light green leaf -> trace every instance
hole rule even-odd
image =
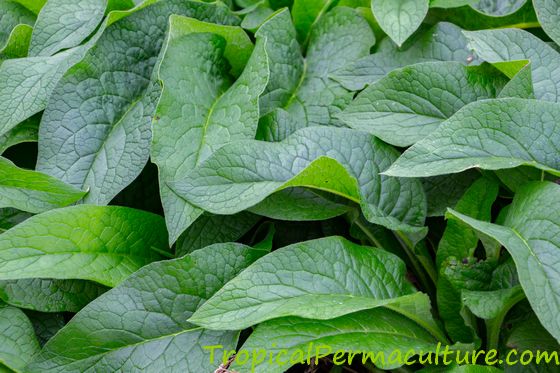
[[[18,3],[22,5],[26,8],[30,10],[35,14],[38,14],[46,2],[48,0],[10,0],[16,3]]]
[[[498,98],[516,97],[518,98],[535,99],[534,91],[532,74],[532,70],[530,62],[526,61],[521,61],[524,65],[511,79],[505,86],[499,94]],[[496,67],[499,64],[495,64]]]
[[[8,1],[2,1],[0,4],[0,52],[4,49],[10,38],[10,35],[17,26],[23,24],[33,26],[35,19],[35,15],[23,6],[16,2]]]
[[[507,81],[496,70],[482,67],[467,67],[458,62],[431,62],[412,65],[392,72],[360,93],[339,117],[351,128],[370,133],[393,145],[403,147],[409,146],[420,140],[432,132],[443,122],[464,106],[472,102],[495,97]]]
[[[28,278],[81,279],[95,281],[108,286],[115,286],[134,271],[147,264],[161,258],[162,253],[166,255],[167,237],[163,219],[158,216],[138,210],[115,206],[103,207],[88,205],[80,205],[51,211],[29,218],[0,236],[0,280],[14,280]]]
[[[519,29],[500,29],[469,32],[463,32],[469,41],[469,45],[480,58],[491,63],[496,63],[508,61],[529,60],[531,64],[534,91],[536,98],[554,102],[560,102],[558,91],[560,84],[560,54],[546,43],[530,33]]]
[[[433,61],[455,61],[467,64],[472,57],[467,46],[467,41],[460,28],[450,23],[441,22],[413,38],[401,48],[397,47],[389,38],[382,39],[375,53],[354,61],[331,74],[331,78],[341,83],[345,88],[355,91],[363,89],[367,85],[376,82],[393,70],[417,63]]]
[[[469,225],[478,231],[495,239],[508,249],[515,262],[519,276],[519,280],[532,307],[542,324],[556,339],[560,339],[560,298],[555,290],[560,279],[557,264],[560,259],[560,206],[560,185],[547,182],[537,182],[528,184],[517,192],[505,222],[503,226],[484,222],[473,219],[454,211],[450,211],[451,215]]]
[[[33,213],[38,213],[50,210],[55,208],[67,206],[76,202],[81,199],[86,193],[64,183],[54,178],[39,172],[27,170],[19,168],[10,161],[5,158],[0,157],[0,208],[6,207],[10,207]]]
[[[16,372],[22,372],[26,366],[40,351],[40,347],[35,335],[32,324],[24,313],[17,308],[0,303],[0,368],[2,364]]]
[[[219,364],[212,364],[204,346],[221,345],[228,349],[235,349],[239,332],[217,332],[196,328],[187,321],[194,311],[227,282],[266,252],[238,244],[229,243],[210,246],[179,259],[154,263],[142,268],[117,287],[104,294],[84,308],[51,340],[46,344],[40,355],[29,368],[29,372],[96,371],[128,371],[141,370],[147,372],[175,371],[194,373],[213,371]]]
[[[429,6],[429,0],[372,0],[371,4],[373,13],[380,26],[399,47],[418,29],[427,14]]]
[[[394,351],[399,350],[403,352],[400,358],[404,361],[404,353],[412,349],[415,353],[434,351],[439,340],[415,318],[409,318],[407,313],[401,313],[399,309],[379,308],[357,312],[321,322],[302,318],[292,317],[281,318],[265,322],[259,325],[241,348],[257,355],[261,351],[272,352],[276,357],[281,350],[287,350],[287,357],[295,356],[295,361],[287,362],[283,365],[276,364],[268,359],[256,363],[254,372],[281,373],[297,362],[306,362],[308,350],[312,361],[319,354],[324,357],[339,351],[351,352],[362,351],[372,352],[360,356],[353,354],[353,361],[375,363],[375,366],[385,369],[398,368],[401,364],[395,361]],[[418,293],[409,300],[418,301],[422,307],[422,311],[427,311],[427,318],[431,320],[429,299],[426,295]],[[234,362],[232,369],[242,369],[240,365]],[[304,351],[302,355],[298,361],[298,350]],[[392,359],[388,358],[392,353]]]
[[[330,237],[291,245],[275,251],[256,262],[227,284],[195,312],[190,321],[195,324],[214,330],[239,330],[277,317],[292,316],[326,320],[361,310],[377,307],[390,303],[396,298],[412,294],[414,290],[405,277],[405,265],[399,258],[383,250],[359,246],[339,237]]]
[[[228,72],[229,68],[227,55],[235,57],[231,64],[239,68],[244,65],[242,54],[246,56],[253,49],[249,38],[241,28],[198,23],[179,17],[171,17],[170,33],[158,73],[163,86],[163,92],[156,111],[157,120],[153,124],[154,136],[151,149],[152,159],[158,166],[162,200],[171,243],[204,212],[178,195],[166,185],[167,180],[181,178],[223,145],[235,141],[254,138],[257,130],[259,114],[259,96],[265,88],[268,80],[268,63],[264,39],[260,39],[242,75],[234,83]],[[184,92],[193,92],[186,96]],[[214,33],[203,33],[209,30]]]
[[[302,45],[307,46],[312,30],[315,25],[328,10],[331,5],[336,1],[333,0],[294,0],[292,11],[295,28],[297,31],[298,39]]]
[[[269,18],[259,29],[256,34],[257,37],[266,38],[266,50],[269,60],[270,76],[268,84],[260,98],[260,115],[263,116],[280,107],[286,104],[298,86],[303,73],[304,63],[300,48],[296,40],[296,31],[290,17],[290,12],[286,9],[282,9]]]
[[[425,195],[418,180],[393,178],[378,175],[395,160],[398,154],[394,149],[372,136],[352,130],[327,127],[312,127],[300,130],[283,142],[272,144],[260,141],[248,141],[227,145],[219,150],[183,179],[169,184],[173,189],[185,199],[205,210],[217,214],[233,214],[255,206],[273,193],[292,187],[304,187],[320,190],[343,197],[360,205],[368,221],[393,229],[415,232],[423,231],[426,207]]]
[[[290,73],[291,75],[303,70],[296,88],[290,82],[290,88],[295,88],[290,93],[289,99],[280,106],[262,118],[259,124],[259,138],[271,141],[281,141],[297,130],[303,128],[313,126],[344,126],[336,116],[351,101],[353,94],[345,89],[338,83],[328,78],[331,74],[358,59],[367,55],[375,41],[374,35],[367,21],[353,9],[344,7],[336,7],[319,19],[311,31],[304,66]],[[300,56],[295,52],[294,39],[290,43],[287,38],[281,43],[286,50],[283,58],[289,58],[293,55],[297,59],[291,63],[300,63]],[[272,66],[283,59],[272,60]],[[272,76],[272,81],[285,78]]]
[[[18,307],[43,312],[77,312],[90,302],[105,292],[108,289],[91,281],[77,280],[58,280],[34,278],[30,279],[0,281],[0,299],[9,304]]]
[[[74,47],[86,39],[89,35],[93,33],[102,20],[106,12],[118,8],[124,9],[133,5],[131,0],[49,0],[39,14],[34,28],[29,51],[29,56],[50,56],[61,50]],[[106,7],[109,1],[110,7]]]
[[[498,17],[509,15],[514,13],[518,11],[528,0],[480,0],[473,4],[472,3],[472,7],[485,14]]]
[[[462,301],[477,317],[485,319],[491,319],[503,316],[514,305],[519,301],[525,298],[525,294],[523,292],[521,286],[515,286],[510,288],[486,291],[476,291],[462,290]]]
[[[533,0],[533,4],[538,18],[543,28],[548,35],[558,44],[560,44],[560,5],[557,1],[551,0]]]
[[[225,23],[235,23],[239,20],[222,4],[210,4],[196,1],[168,0],[156,2],[133,12],[121,12],[124,17],[109,25],[81,62],[74,66],[59,82],[43,115],[39,135],[39,151],[37,169],[79,188],[90,189],[84,202],[103,205],[107,203],[138,176],[148,160],[151,137],[150,125],[160,91],[150,81],[153,69],[160,51],[167,27],[167,19],[172,13]]]
[[[19,24],[13,28],[4,46],[0,48],[0,62],[5,59],[9,59],[25,57],[27,55],[31,38],[33,27],[27,24]]]
[[[384,174],[393,176],[412,177],[425,177],[459,172],[474,167],[492,170],[507,169],[525,165],[534,167],[560,176],[560,158],[554,149],[560,148],[560,106],[549,102],[511,98],[475,102],[463,108],[431,134],[407,150]]]

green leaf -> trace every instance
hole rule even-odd
[[[180,237],[177,241],[176,248],[176,256],[181,256],[203,248],[212,244],[229,242],[238,240],[262,219],[258,216],[247,212],[242,212],[238,214],[225,216],[207,214],[203,215],[188,228]]]
[[[353,9],[344,7],[335,7],[319,19],[311,31],[304,65],[289,73],[293,74],[303,71],[296,87],[291,82],[288,89],[293,89],[290,93],[288,100],[267,115],[262,118],[259,124],[259,138],[266,139],[270,141],[281,141],[297,130],[306,127],[323,125],[334,126],[340,126],[344,125],[335,117],[351,100],[353,95],[336,82],[328,78],[331,74],[358,59],[367,55],[375,41],[374,35],[367,21]],[[301,59],[294,46],[295,40],[289,41],[287,37],[281,44],[287,50],[282,54],[283,58],[297,58],[290,63],[300,64]],[[284,60],[274,56],[271,66]],[[280,77],[272,75],[270,80],[285,79],[283,73]],[[283,99],[289,96],[283,93]]]
[[[422,226],[425,218],[425,197],[419,181],[393,178],[378,175],[394,161],[398,153],[394,149],[372,136],[352,130],[327,127],[312,127],[300,130],[283,142],[272,144],[260,141],[248,141],[227,145],[220,149],[183,179],[169,184],[177,193],[195,205],[215,214],[233,214],[255,206],[273,193],[292,187],[304,187],[320,190],[341,196],[360,205],[368,221],[393,229],[418,232],[423,230]]]
[[[37,169],[79,188],[90,189],[84,202],[103,205],[107,203],[138,176],[148,160],[151,137],[150,127],[159,91],[150,81],[152,74],[165,34],[169,15],[178,14],[225,23],[235,23],[239,21],[224,5],[203,3],[198,1],[167,0],[158,2],[133,12],[120,12],[124,17],[109,25],[81,62],[75,65],[59,82],[43,115],[39,135],[39,151]]]
[[[316,191],[298,187],[294,188],[284,189],[272,194],[261,202],[249,208],[249,211],[259,215],[274,219],[288,221],[313,221],[330,219],[344,214],[350,211],[353,207],[345,200],[335,195],[332,201],[328,199],[329,195],[318,190]]]
[[[520,98],[535,99],[531,65],[529,61],[520,61],[523,65],[523,67],[515,73],[515,74],[511,79],[504,87],[500,93],[499,92],[498,98],[515,97]],[[496,67],[499,64],[495,64]]]
[[[519,280],[532,307],[544,326],[556,339],[560,339],[560,326],[559,309],[560,299],[555,292],[560,278],[556,265],[560,257],[560,243],[558,239],[560,231],[560,210],[556,206],[560,200],[560,185],[547,182],[537,182],[528,184],[517,192],[512,205],[509,209],[507,218],[503,226],[479,221],[466,216],[454,211],[450,211],[451,215],[469,225],[478,231],[495,239],[508,249],[515,262],[519,276]]]
[[[560,44],[560,28],[559,24],[560,20],[560,4],[553,0],[533,0],[533,4],[538,18],[540,23],[547,34],[558,44]]]
[[[98,298],[83,309],[52,339],[45,346],[39,357],[28,368],[30,372],[58,371],[110,371],[114,370],[175,371],[198,373],[212,371],[218,366],[211,363],[203,346],[219,344],[234,350],[239,332],[214,332],[195,327],[186,321],[194,311],[227,282],[266,252],[238,244],[229,243],[210,246],[179,259],[154,263],[142,268],[118,286]]]
[[[422,139],[432,132],[443,122],[464,106],[474,101],[494,98],[506,82],[495,70],[478,67],[467,67],[458,62],[431,62],[412,65],[392,72],[360,93],[339,117],[351,128],[370,133],[393,145],[403,147],[409,146]]]
[[[48,0],[10,0],[10,1],[21,4],[22,5],[26,8],[30,10],[35,14],[38,14],[46,2]]]
[[[423,184],[427,199],[428,208],[427,217],[438,216],[443,216],[449,207],[455,206],[456,204],[466,191],[481,175],[475,170],[468,170],[468,171],[456,174],[439,176],[421,179]]]
[[[377,307],[390,303],[396,298],[411,294],[415,289],[405,280],[405,264],[397,257],[380,249],[373,249],[356,245],[339,237],[330,237],[291,245],[275,251],[256,262],[222,288],[191,317],[190,322],[210,329],[221,330],[239,330],[277,317],[292,316],[326,320],[361,310]],[[347,274],[341,277],[340,273]]]
[[[34,278],[28,279],[0,281],[0,299],[11,305],[21,308],[43,312],[77,312],[90,302],[105,292],[108,289],[91,281],[77,280],[58,280]]]
[[[23,212],[19,210],[11,208],[2,208],[0,211],[0,234],[20,223],[33,215],[29,213]]]
[[[292,10],[293,18],[299,41],[305,46],[306,46],[309,40],[312,30],[315,25],[328,10],[331,5],[336,1],[332,0],[294,0],[294,4]]]
[[[0,48],[0,62],[4,59],[8,59],[24,57],[27,55],[31,38],[33,27],[27,24],[19,24],[13,28],[4,46]]]
[[[46,313],[31,311],[25,311],[25,313],[30,320],[32,324],[37,338],[40,345],[42,346],[58,332],[65,324],[64,313]]]
[[[415,37],[411,38],[402,48],[397,47],[389,38],[383,39],[380,43],[375,53],[354,61],[331,74],[331,78],[339,82],[347,89],[355,91],[363,89],[367,85],[377,81],[393,70],[417,63],[433,61],[456,61],[466,64],[472,57],[467,46],[467,41],[460,28],[450,23],[441,22]]]
[[[2,1],[0,4],[0,51],[4,49],[10,38],[10,35],[17,26],[24,24],[33,26],[35,19],[35,15],[30,11],[16,2],[8,1]]]
[[[234,83],[229,74],[229,63],[238,71],[243,67],[252,50],[250,39],[241,28],[206,24],[179,17],[171,17],[170,33],[158,73],[163,86],[163,92],[156,111],[157,120],[153,124],[154,135],[151,151],[153,160],[158,166],[162,200],[171,243],[201,215],[203,211],[182,198],[167,186],[166,180],[181,178],[225,144],[244,139],[254,139],[257,130],[259,114],[259,96],[266,87],[269,73],[264,39],[260,39],[242,75]],[[228,55],[235,59],[228,63]],[[192,92],[186,98],[184,92]],[[191,87],[200,87],[193,91]]]
[[[468,32],[464,32],[469,41],[469,45],[480,58],[491,63],[496,63],[508,61],[529,60],[531,64],[532,76],[535,96],[538,99],[555,102],[560,102],[560,96],[557,91],[557,87],[560,86],[560,54],[550,46],[530,33],[519,29],[501,29],[499,30],[491,30]]]
[[[281,350],[287,350],[286,356],[294,359],[285,359],[284,365],[276,364],[268,359],[257,360],[253,372],[281,373],[297,362],[305,363],[309,353],[312,362],[319,353],[323,358],[338,351],[350,352],[354,362],[375,362],[376,366],[385,369],[398,368],[401,364],[395,361],[394,350],[407,351],[413,349],[415,353],[434,351],[439,340],[430,333],[430,329],[426,328],[414,318],[409,318],[407,313],[401,313],[399,309],[390,309],[382,307],[350,314],[320,322],[296,317],[286,317],[265,322],[259,325],[241,348],[257,356],[264,351],[278,357]],[[427,317],[431,320],[429,300],[426,295],[417,292],[417,296],[408,298],[417,302],[419,312],[427,312]],[[355,356],[355,351],[367,351],[372,353]],[[242,369],[241,365],[234,362],[232,370]],[[404,360],[404,353],[399,357]]]
[[[372,0],[371,4],[373,13],[380,26],[396,44],[400,47],[419,27],[427,14],[429,6],[429,0]]]
[[[464,223],[454,220],[449,220],[442,238],[439,243],[436,258],[436,265],[439,269],[444,261],[451,257],[461,259],[474,256],[479,239],[474,230]],[[454,207],[456,211],[476,219],[490,222],[492,206],[498,195],[499,187],[498,183],[485,178],[481,178],[473,183]]]
[[[256,34],[257,37],[266,38],[266,52],[268,56],[269,62],[270,75],[268,84],[260,98],[260,115],[263,116],[284,105],[288,102],[293,92],[297,90],[304,68],[304,63],[300,48],[296,40],[296,31],[290,17],[290,12],[286,9],[282,9],[269,18],[258,30]]]
[[[166,255],[167,237],[163,220],[158,216],[138,210],[114,206],[104,207],[83,205],[54,210],[32,217],[1,235],[0,246],[0,280],[14,280],[28,278],[81,279],[95,281],[108,286],[115,286],[125,278],[139,268]]]
[[[477,317],[485,319],[491,319],[503,316],[514,305],[519,301],[525,298],[525,295],[522,290],[521,286],[515,286],[511,288],[487,291],[476,291],[462,290],[462,298],[463,302]]]
[[[40,346],[35,336],[32,324],[24,313],[17,308],[0,303],[0,347],[0,363],[16,372],[22,372],[26,366],[40,351]]]
[[[29,51],[29,56],[50,56],[64,49],[75,47],[87,38],[97,27],[101,22],[106,12],[118,8],[126,8],[132,6],[132,2],[125,0],[49,0],[40,12],[34,27],[33,34]],[[106,6],[110,4],[109,8]]]
[[[465,107],[444,123],[439,128],[407,150],[384,174],[393,176],[412,177],[425,177],[459,172],[474,167],[491,170],[508,169],[524,165],[531,166],[560,176],[560,159],[554,149],[560,148],[560,107],[555,103],[540,101],[511,98],[475,102]]]
[[[26,142],[36,142],[38,138],[38,129],[40,120],[40,116],[36,115],[26,120],[19,124],[3,135],[0,135],[0,154],[4,153],[7,149],[15,145]]]
[[[39,213],[55,208],[67,206],[80,200],[86,193],[64,183],[50,176],[37,172],[19,168],[7,159],[0,157],[0,208],[5,207],[10,207],[33,213]]]

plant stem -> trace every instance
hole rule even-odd
[[[431,295],[435,294],[435,284],[436,278],[435,276],[436,272],[434,267],[428,263],[424,263],[424,265],[419,261],[414,251],[414,246],[408,237],[404,233],[397,231],[395,235],[409,259],[411,263],[415,273],[420,283],[426,292]]]

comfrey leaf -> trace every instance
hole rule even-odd
[[[254,50],[247,34],[239,27],[221,26],[175,16],[170,19],[170,35],[167,41],[158,74],[163,86],[163,92],[156,111],[157,118],[153,125],[154,136],[151,149],[152,157],[159,169],[160,191],[171,243],[202,214],[202,210],[190,203],[168,187],[165,181],[181,178],[202,162],[223,145],[240,140],[253,139],[257,130],[259,114],[259,96],[264,90],[268,81],[268,61],[265,47],[266,39],[259,39]],[[241,74],[236,81],[230,74],[230,65],[232,73]],[[183,92],[192,92],[186,98]]]
[[[382,29],[387,33],[396,44],[400,47],[408,38],[420,25],[424,19],[428,11],[429,5],[429,0],[372,0],[372,11]]]
[[[299,131],[283,142],[272,144],[260,141],[248,141],[227,145],[220,149],[183,179],[169,184],[173,190],[192,204],[215,214],[233,214],[255,206],[273,193],[292,187],[304,187],[320,190],[341,196],[360,205],[367,219],[371,222],[385,226],[390,229],[414,232],[422,231],[426,212],[425,196],[419,181],[393,178],[380,175],[396,159],[398,152],[373,136],[351,130],[328,127],[311,127]]]
[[[518,191],[503,226],[480,221],[468,217],[457,212],[451,211],[450,215],[477,230],[499,241],[511,254],[515,262],[519,276],[519,280],[534,310],[542,324],[556,339],[560,339],[560,322],[558,305],[560,301],[555,291],[559,280],[558,270],[556,264],[560,258],[560,244],[558,240],[560,228],[560,210],[557,206],[560,200],[560,186],[556,184],[547,182],[537,182],[528,184]]]

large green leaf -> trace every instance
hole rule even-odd
[[[399,47],[418,29],[425,17],[428,11],[429,5],[429,0],[372,0],[372,10],[374,15],[380,26]]]
[[[550,102],[512,98],[474,102],[458,112],[428,136],[407,150],[385,173],[387,175],[409,177],[422,177],[453,173],[476,167],[491,170],[507,169],[525,165],[560,175],[560,157],[555,149],[560,148],[560,106]]]
[[[40,12],[34,27],[33,34],[29,50],[29,56],[50,56],[61,50],[73,47],[79,44],[87,38],[97,27],[101,22],[106,12],[115,9],[125,9],[133,5],[132,0],[49,0]]]
[[[407,299],[409,304],[404,307],[390,309],[383,307],[354,313],[321,322],[297,317],[286,317],[265,322],[258,326],[241,348],[257,356],[262,356],[262,351],[270,352],[275,356],[283,356],[279,351],[286,350],[284,364],[278,364],[266,359],[256,360],[254,372],[280,373],[297,363],[305,363],[308,357],[313,361],[315,357],[324,357],[335,353],[341,358],[339,351],[351,353],[345,357],[352,357],[354,362],[368,362],[384,369],[396,368],[403,364],[397,361],[394,351],[399,350],[404,352],[415,351],[408,356],[409,359],[415,353],[434,351],[440,340],[431,333],[432,329],[422,322],[424,316],[431,325],[430,303],[426,295],[418,293],[414,296]],[[234,363],[232,369],[243,369],[242,365]],[[357,355],[355,351],[368,351],[362,355]],[[410,313],[405,311],[413,311],[411,319]],[[404,353],[399,357],[404,360]]]
[[[533,0],[533,3],[536,13],[541,24],[546,33],[558,44],[560,44],[560,5],[557,1],[551,0]]]
[[[109,25],[81,62],[75,65],[59,82],[43,115],[39,135],[38,169],[79,188],[89,189],[85,203],[106,204],[138,176],[148,160],[151,137],[150,126],[159,91],[150,81],[153,69],[162,45],[169,15],[179,14],[201,19],[225,23],[235,23],[239,21],[225,6],[194,1],[167,0],[160,1],[133,12]]]
[[[443,122],[468,103],[495,97],[507,81],[496,70],[478,67],[468,67],[458,62],[432,62],[412,65],[392,72],[359,94],[339,117],[352,128],[370,133],[391,144],[403,147],[412,145],[432,132]]]
[[[450,23],[441,22],[413,38],[401,48],[397,47],[389,38],[383,39],[380,43],[375,53],[354,61],[331,74],[332,78],[340,83],[349,90],[361,90],[367,85],[377,81],[393,70],[399,68],[416,63],[432,61],[455,61],[465,63],[469,61],[470,52],[467,46],[467,41],[460,28]]]
[[[415,291],[406,279],[404,263],[397,257],[380,249],[369,248],[356,245],[339,237],[331,237],[291,245],[275,251],[256,262],[222,288],[191,317],[191,322],[210,329],[221,330],[239,330],[277,317],[294,316],[325,320],[365,309],[377,307],[390,303],[396,298],[411,294]]]
[[[50,176],[37,172],[19,168],[7,159],[0,157],[0,208],[6,207],[10,207],[33,213],[38,213],[59,207],[64,207],[80,200],[86,193],[64,183]]]
[[[183,231],[196,221],[203,211],[182,198],[167,186],[166,180],[181,178],[223,145],[239,140],[254,138],[257,130],[259,114],[259,96],[265,88],[268,80],[268,63],[264,39],[260,39],[252,55],[253,47],[247,34],[240,27],[224,26],[205,23],[182,17],[172,16],[170,26],[170,32],[158,73],[163,89],[156,113],[157,118],[153,127],[154,136],[151,151],[154,162],[158,165],[161,195],[171,242],[175,241]],[[234,83],[229,73],[230,63],[235,72],[244,72]]]
[[[296,31],[290,17],[290,12],[286,9],[282,9],[268,19],[258,30],[256,34],[257,37],[266,38],[266,50],[269,61],[270,75],[268,84],[260,99],[260,115],[263,116],[280,107],[286,104],[292,95],[292,92],[296,91],[300,82],[304,67],[303,59],[299,45],[296,40]]]
[[[0,236],[0,280],[14,280],[28,278],[82,279],[95,281],[108,286],[115,286],[134,271],[151,262],[160,259],[167,249],[167,237],[163,219],[158,216],[145,212],[122,207],[101,207],[89,205],[83,205],[54,210],[29,218]]]
[[[508,61],[528,60],[531,62],[532,76],[535,96],[539,99],[556,102],[560,102],[560,96],[557,89],[560,85],[560,55],[557,51],[535,36],[526,31],[518,29],[501,29],[499,30],[489,30],[469,32],[464,32],[469,41],[469,45],[480,58],[488,62],[497,63]]]
[[[132,371],[155,372],[170,371],[199,373],[213,371],[218,365],[211,364],[205,345],[222,345],[228,349],[235,349],[239,332],[216,332],[197,328],[187,321],[194,311],[226,283],[251,263],[267,252],[232,243],[213,245],[180,259],[155,263],[142,268],[117,287],[106,293],[84,308],[51,340],[46,344],[40,355],[29,368],[30,372],[95,371]]]
[[[519,276],[519,280],[532,307],[544,326],[556,339],[560,339],[560,297],[557,292],[560,275],[557,264],[560,259],[560,185],[547,182],[537,182],[528,184],[517,192],[505,222],[503,226],[479,221],[453,211],[450,214],[475,229],[495,239],[508,249],[515,262]]]
[[[346,66],[359,58],[366,56],[375,41],[374,35],[367,21],[354,10],[346,7],[336,7],[321,17],[312,29],[309,38],[309,42],[304,65],[294,48],[295,39],[290,41],[287,36],[278,46],[282,45],[286,52],[282,54],[283,58],[296,57],[291,63],[303,65],[289,74],[302,72],[297,86],[289,85],[290,95],[283,94],[283,104],[262,118],[259,128],[259,137],[273,141],[283,140],[298,129],[311,126],[326,125],[342,126],[342,122],[335,117],[351,100],[353,95],[338,83],[328,78],[332,73]],[[283,61],[273,54],[274,59],[270,65]],[[272,81],[279,79],[285,79],[282,73],[281,77],[271,76]],[[285,27],[291,27],[284,22]]]
[[[35,15],[23,6],[15,2],[9,1],[2,1],[0,4],[0,51],[3,49],[10,39],[10,35],[15,28],[19,25],[25,24],[28,25],[33,25],[35,21]]]
[[[332,193],[359,204],[368,220],[395,230],[422,231],[426,208],[425,196],[419,181],[410,179],[400,179],[378,175],[397,158],[398,152],[373,136],[355,131],[330,127],[311,127],[300,130],[283,142],[273,144],[255,140],[230,144],[220,149],[182,180],[171,183],[171,187],[180,195],[195,205],[215,214],[233,214],[254,206],[275,192],[292,187],[306,187]]]
[[[0,281],[0,299],[9,304],[18,307],[43,312],[77,312],[90,302],[105,292],[107,288],[93,282],[81,280],[58,280],[34,278],[32,279],[10,280]]]
[[[26,365],[40,352],[40,347],[35,335],[32,324],[25,314],[17,308],[0,303],[0,370],[3,365],[11,369],[16,372],[23,372]]]

